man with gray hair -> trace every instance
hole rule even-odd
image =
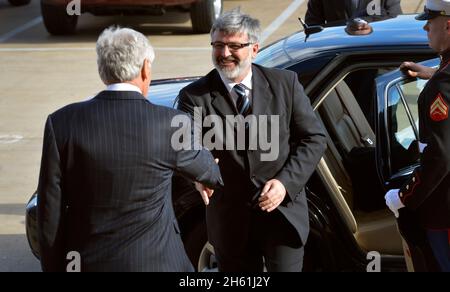
[[[125,28],[108,28],[100,36],[97,43],[98,65],[99,75],[108,88],[90,100],[69,105],[50,115],[46,123],[41,167],[38,190],[38,226],[41,262],[44,271],[66,271],[68,254],[78,254],[79,262],[70,263],[71,270],[82,271],[194,271],[185,252],[172,206],[171,181],[174,170],[210,188],[214,188],[222,184],[219,170],[211,154],[206,150],[176,150],[170,147],[171,136],[179,129],[171,128],[171,120],[182,113],[175,110],[154,105],[146,99],[151,79],[151,65],[154,59],[154,52],[147,38],[139,32]]]
[[[207,219],[208,237],[214,248],[220,271],[262,272],[264,262],[268,271],[302,271],[304,247],[309,231],[308,210],[304,187],[315,169],[326,148],[326,140],[324,132],[294,72],[267,68],[251,64],[259,51],[260,22],[236,9],[224,14],[215,22],[211,31],[212,58],[216,69],[201,79],[181,90],[179,97],[179,108],[194,115],[196,107],[201,108],[203,117],[215,116],[222,120],[222,124],[227,124],[228,117],[243,117],[251,122],[244,126],[247,145],[238,145],[237,149],[229,149],[239,135],[239,128],[230,136],[227,130],[224,146],[212,151],[214,156],[220,159],[220,168],[224,179],[225,187],[214,194],[207,208]],[[277,160],[265,161],[261,158],[268,150],[260,145],[254,149],[248,145],[257,140],[252,131],[255,122],[265,119],[270,122],[267,127],[258,127],[259,140],[263,137],[267,137],[267,130],[277,133],[271,143],[279,145]],[[203,133],[209,134],[210,129],[204,126]],[[219,132],[216,136],[216,140],[225,135]]]

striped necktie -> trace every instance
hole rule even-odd
[[[244,85],[240,84],[236,84],[233,89],[236,94],[237,94],[238,98],[237,97],[236,107],[238,111],[239,114],[245,117],[246,116],[250,113],[251,109],[250,101],[246,93]]]

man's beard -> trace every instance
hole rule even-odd
[[[233,80],[239,77],[246,70],[251,66],[252,61],[252,57],[250,54],[249,56],[246,60],[240,61],[232,56],[225,58],[220,57],[216,58],[213,55],[213,61],[215,68],[227,78],[231,80]],[[221,61],[230,61],[235,63],[235,67],[231,69],[228,68],[224,66],[222,67],[220,64]]]

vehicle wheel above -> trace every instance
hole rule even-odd
[[[204,246],[201,252],[198,262],[198,266],[197,268],[199,272],[218,272],[218,265],[215,256],[214,248],[208,241]]]
[[[41,6],[43,21],[46,28],[49,33],[55,35],[63,35],[72,34],[75,32],[78,19],[78,16],[76,15],[71,16],[67,14],[65,5],[52,5],[46,4],[41,0]]]
[[[191,20],[194,32],[199,33],[209,33],[214,22],[218,18],[222,12],[223,6],[223,0],[201,0],[191,5],[191,11],[190,9]]]
[[[8,0],[9,3],[14,6],[21,6],[29,4],[32,1],[30,0]]]

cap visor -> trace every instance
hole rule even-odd
[[[437,16],[435,15],[433,15],[428,12],[422,12],[422,13],[416,16],[415,19],[418,20],[422,21],[424,20],[428,20],[433,18]]]

